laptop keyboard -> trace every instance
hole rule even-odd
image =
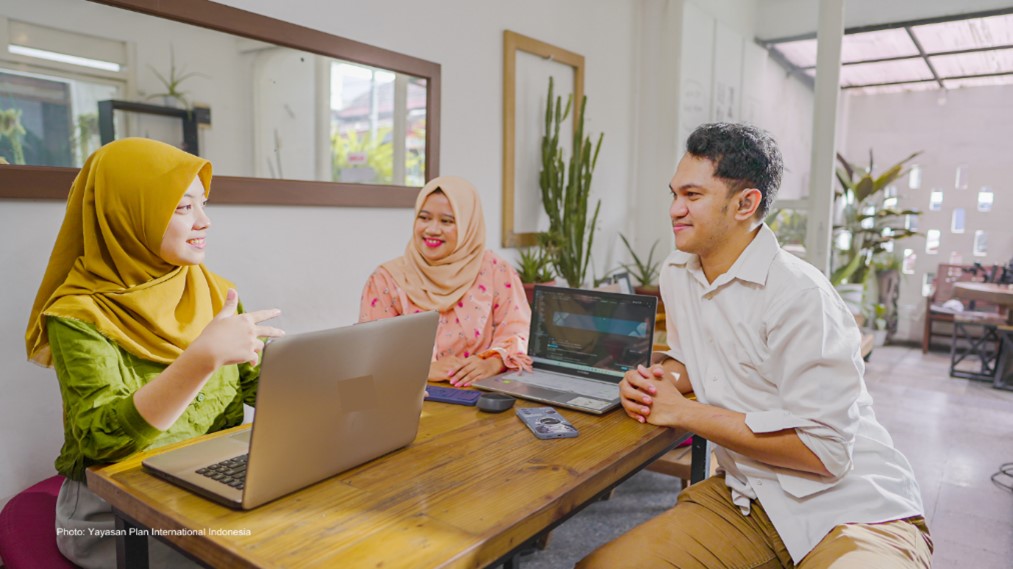
[[[601,384],[585,379],[578,379],[563,375],[541,371],[521,373],[511,375],[510,380],[547,389],[578,394],[608,401],[618,398],[619,394],[618,386]]]
[[[197,470],[197,473],[225,484],[240,490],[244,488],[247,469],[248,454],[244,454]]]

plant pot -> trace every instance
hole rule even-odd
[[[556,282],[555,280],[551,280],[546,282],[540,283],[522,283],[525,293],[529,305],[533,306],[533,302],[534,288],[537,285],[550,286],[554,286]]]
[[[878,329],[873,332],[873,344],[876,348],[885,345],[888,331],[884,329],[879,331]]]
[[[657,286],[648,286],[644,287],[640,286],[635,286],[634,289],[635,294],[656,296],[660,298],[660,288]]]

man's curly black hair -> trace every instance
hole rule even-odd
[[[687,139],[687,152],[695,157],[707,159],[713,163],[715,176],[723,181],[729,188],[729,196],[746,188],[757,188],[763,196],[756,215],[760,220],[764,219],[774,201],[783,173],[783,162],[781,154],[772,136],[764,130],[750,125],[734,123],[712,123],[699,126]]]

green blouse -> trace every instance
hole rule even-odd
[[[58,472],[73,480],[84,481],[86,468],[94,464],[117,462],[136,452],[165,445],[241,424],[244,416],[243,403],[254,405],[260,368],[248,364],[225,366],[216,371],[177,421],[166,432],[151,426],[138,412],[133,401],[134,392],[160,374],[168,366],[139,358],[125,351],[86,322],[49,316],[46,320],[47,332],[63,401],[65,441],[55,464]]]

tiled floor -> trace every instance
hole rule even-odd
[[[942,353],[923,354],[917,349],[886,347],[874,351],[867,368],[867,383],[875,401],[874,407],[880,420],[893,435],[896,445],[910,460],[921,488],[927,516],[936,546],[933,566],[938,569],[988,568],[1007,569],[1013,566],[1013,493],[997,486],[989,479],[1003,463],[1013,462],[1013,392],[995,390],[988,383],[948,377],[949,356]]]
[[[989,477],[1004,463],[1013,462],[1013,392],[993,390],[990,384],[948,377],[949,354],[931,353],[923,356],[919,348],[889,346],[874,350],[865,375],[877,415],[893,436],[896,446],[910,459],[922,491],[928,520],[936,547],[933,562],[934,569],[1010,569],[1013,565],[1013,493],[994,485]],[[524,569],[553,569],[571,566],[594,548],[672,505],[677,490],[673,478],[650,472],[641,472],[619,487],[610,501],[594,504],[554,531],[548,549],[520,558]]]

